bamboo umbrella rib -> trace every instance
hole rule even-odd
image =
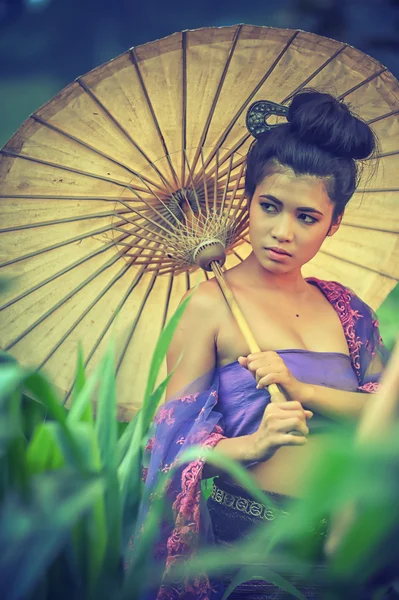
[[[29,161],[65,171],[103,181],[117,185],[132,191],[137,190],[141,192],[146,191],[145,188],[140,188],[115,179],[100,175],[84,171],[71,167],[61,165],[57,163],[54,163],[33,157],[13,152],[5,149],[1,149],[0,154],[14,158],[17,158]]]
[[[219,147],[216,152],[215,165],[214,187],[213,204],[213,210],[216,211],[217,188],[217,186],[219,175]]]
[[[241,232],[243,228],[244,228],[248,226],[248,210],[247,206],[243,206],[245,207],[241,207],[241,214],[236,220],[232,219],[231,222],[234,227],[234,229],[235,235]]]
[[[399,150],[395,150],[387,152],[378,154],[374,156],[371,156],[363,160],[367,161],[384,158],[387,157],[393,156],[399,154]]]
[[[155,164],[135,141],[125,129],[99,99],[96,95],[88,86],[85,82],[83,78],[79,77],[76,81],[82,88],[91,98],[99,107],[104,113],[116,126],[123,134],[128,140],[139,152],[157,174],[160,178],[164,185],[168,188],[171,188],[168,182],[162,173]]]
[[[165,326],[171,298],[173,287],[174,279],[174,275],[172,274],[170,275],[167,293],[164,310],[163,317],[162,316],[161,332],[162,332]]]
[[[364,189],[359,189],[355,190],[354,194],[367,193],[379,193],[394,192],[398,192],[399,188],[383,188],[385,189],[379,188],[362,188]]]
[[[209,178],[213,176],[215,172],[216,166],[206,170],[209,166],[210,162],[209,161],[207,167],[203,166],[203,172],[206,172],[206,176]],[[224,155],[219,167],[232,157],[234,157],[235,151],[237,150],[233,149]],[[242,165],[243,161],[245,163],[246,159],[245,156],[239,156],[239,157],[235,163],[232,168],[233,171]],[[221,171],[219,177],[222,178],[229,172],[229,166],[225,170]],[[196,185],[198,185],[198,181],[199,175],[197,175]],[[234,178],[231,179],[234,181]],[[246,139],[249,137],[248,135]]]
[[[128,220],[122,216],[122,220],[123,220],[128,224],[134,224],[140,221],[140,224],[136,225],[131,229],[127,230],[121,227],[122,223],[120,221],[116,224],[111,226],[111,230],[120,231],[126,234],[130,237],[145,240],[149,239],[148,237],[142,236],[137,232],[141,232],[143,229],[141,215],[132,218]],[[157,234],[155,229],[153,230],[148,230],[151,234],[150,241],[155,241],[155,237]],[[159,241],[160,246],[165,244],[163,242]],[[158,221],[154,220],[155,226],[157,226],[157,222]]]
[[[248,224],[245,222],[244,222],[236,229],[235,230],[235,234],[234,236],[235,240],[234,244],[235,246],[238,242],[238,241],[240,238],[236,236],[244,235],[248,229]]]
[[[167,235],[164,235],[158,231],[157,233],[158,237],[162,238],[163,240],[167,242],[168,241],[168,237],[169,231],[164,227],[163,226],[152,219],[143,215],[134,209],[131,209],[138,215],[143,216],[144,219],[149,222],[157,228],[161,229],[166,232]],[[143,230],[147,231],[152,235],[154,234],[154,230],[150,229],[148,229],[144,224],[140,226]],[[125,222],[130,223],[130,219],[126,218],[127,217],[122,216],[122,218]],[[116,228],[113,225],[112,228]]]
[[[148,230],[151,235],[151,239],[145,236],[140,235],[140,233],[143,229],[143,225],[133,227],[132,229],[128,230],[125,229],[119,225],[112,226],[113,230],[122,232],[127,234],[128,236],[143,240],[147,240],[150,239],[150,241],[156,241],[158,235],[156,230]],[[141,220],[137,217],[133,218],[135,219],[127,220],[125,218],[125,222],[129,224],[139,220]],[[164,245],[164,242],[158,240],[158,244]]]
[[[283,100],[279,103],[284,104],[291,98],[301,89],[306,85],[329,64],[334,59],[348,46],[346,44],[340,49],[329,59],[320,67],[304,82],[293,92]],[[341,100],[361,87],[387,71],[387,67],[384,67],[367,78],[352,88],[348,90],[339,96],[340,101]],[[225,159],[229,158],[229,154],[235,152],[250,138],[250,134],[245,134],[229,151]]]
[[[231,182],[235,182],[236,179],[240,177],[240,169],[237,173],[237,169],[241,167],[244,162],[245,165],[246,161],[246,157],[241,155],[238,155],[239,158],[236,161],[232,166],[232,171],[235,171],[234,175],[231,178]],[[222,178],[227,174],[229,167],[220,172],[220,178]],[[231,158],[231,157],[225,155],[222,160],[222,164],[224,164],[227,160]],[[231,155],[234,161],[234,152],[232,152]]]
[[[220,215],[222,216],[225,206],[226,199],[228,188],[230,181],[231,174],[233,163],[233,156],[232,156],[229,162],[228,170],[227,174],[226,183],[224,188],[222,200],[220,210]],[[239,176],[238,179],[239,181]]]
[[[209,202],[208,191],[207,180],[204,166],[204,162],[203,149],[201,146],[201,161],[202,169],[201,167],[202,179],[202,183],[204,191],[206,210],[208,214],[209,212]]]
[[[340,48],[319,67],[303,82],[292,92],[286,97],[282,100],[281,104],[285,104],[296,94],[305,87],[320,73],[348,47],[348,44],[343,44]]]
[[[140,233],[135,233],[134,236],[142,240],[146,240],[150,239],[153,241],[157,241],[159,236],[156,232],[153,232],[149,231],[151,234],[151,238],[149,238],[143,235],[138,234]],[[127,234],[131,236],[132,235],[130,231],[125,229],[124,228],[119,226],[116,226],[111,228],[115,231],[116,231]],[[158,241],[158,243],[165,243],[165,241],[161,242],[162,241]]]
[[[135,247],[138,248],[139,248],[143,247],[138,244],[141,242],[133,243],[132,243],[120,241],[118,244],[119,245],[127,247],[131,249]],[[158,250],[154,250],[154,253],[164,253],[164,251],[160,249],[156,249]],[[151,241],[147,239],[149,238],[140,238],[145,241]],[[126,236],[124,237],[128,237],[130,236]],[[155,240],[150,240],[153,241]]]
[[[41,222],[25,224],[6,228],[0,228],[0,233],[4,233],[8,232],[17,231],[36,228],[75,222],[80,221],[103,218],[108,217],[117,216],[132,212],[127,209],[120,212],[116,211],[112,211],[108,212],[85,215],[80,215],[47,221],[41,221]]]
[[[177,175],[173,166],[169,152],[163,135],[162,134],[158,121],[147,90],[144,81],[142,74],[139,67],[137,58],[135,52],[133,48],[129,50],[129,55],[132,63],[136,70],[137,75],[144,95],[149,109],[151,113],[153,120],[155,126],[166,157],[169,165],[170,170],[176,186],[181,187],[178,180]]]
[[[338,97],[339,100],[343,100],[344,98],[360,88],[368,83],[372,81],[383,73],[387,71],[387,67],[383,67],[383,68],[377,71],[364,80],[348,90],[339,96]]]
[[[192,170],[189,163],[186,150],[183,150],[183,160],[187,165],[188,170],[189,174],[189,178],[191,183],[191,187],[194,194],[198,212],[200,214],[202,214],[202,212],[197,192],[196,187],[193,180]],[[190,210],[192,215],[194,216],[194,212],[192,209],[191,205],[188,200],[186,193],[186,191],[183,187],[184,192],[184,196],[187,204]]]
[[[169,227],[169,229],[158,223],[149,217],[144,214],[143,211],[137,211],[136,209],[125,204],[123,200],[119,198],[118,201],[120,203],[131,210],[131,212],[135,212],[137,215],[142,216],[145,220],[166,232],[166,236],[162,236],[166,239],[170,232],[170,225],[169,221],[158,212],[154,210],[152,206],[145,200],[142,201],[151,209],[152,209],[155,214],[159,216],[166,222]],[[123,217],[126,221],[130,222],[129,220]],[[147,229],[144,227],[143,225],[143,229]]]
[[[185,271],[186,273],[186,268],[178,268],[175,266],[172,268],[167,268],[163,269],[158,266],[154,267],[150,267],[146,269],[146,272],[152,272],[156,271],[157,272],[159,276],[169,274],[175,273],[175,275],[179,275],[184,273]],[[200,267],[195,267],[198,268]]]
[[[125,234],[118,237],[118,239],[108,243],[106,243],[101,247],[81,258],[44,280],[17,296],[0,307],[0,311],[6,309],[20,300],[25,298],[32,293],[44,286],[55,281],[59,277],[65,274],[89,260],[106,251],[115,245],[116,243],[121,244],[123,239],[129,236]]]
[[[0,263],[0,268],[2,268],[30,258],[35,257],[46,252],[51,251],[78,241],[82,241],[84,239],[88,237],[93,237],[98,234],[105,233],[114,229],[118,230],[117,227],[111,224],[103,227],[96,230],[90,231],[61,242],[46,247],[21,256],[2,263]]]
[[[232,255],[233,253],[242,263],[244,259],[233,249],[232,251]]]
[[[4,262],[0,264],[0,268],[15,264],[22,261],[59,248],[73,243],[95,235],[107,232],[113,229],[112,225],[108,225],[93,231],[90,231],[85,233],[52,245],[15,258]]]
[[[176,261],[173,259],[168,259],[161,257],[151,257],[151,259],[149,260],[136,260],[134,264],[137,265],[147,265],[152,264],[150,265],[166,266],[175,264]],[[127,253],[128,254],[125,255],[130,257],[135,255]],[[148,258],[146,254],[143,258],[144,259]]]
[[[361,265],[355,262],[345,258],[343,258],[325,250],[321,249],[318,252],[330,256],[333,258],[341,261],[355,266],[388,278],[398,282],[397,278],[385,272],[373,268],[366,265]],[[248,243],[251,243],[248,239],[243,237],[242,239]],[[393,232],[388,232],[391,233]]]
[[[112,279],[89,305],[84,310],[75,321],[69,328],[55,345],[52,349],[47,356],[38,367],[39,371],[46,363],[55,353],[64,342],[69,336],[76,328],[90,311],[104,296],[118,280],[122,278],[129,269],[134,261],[131,260],[122,267],[122,268]]]
[[[180,223],[177,217],[164,202],[155,191],[151,189],[147,183],[143,180],[142,180],[144,184],[152,195],[154,195],[167,212],[171,215],[171,217],[175,219],[180,226]],[[147,204],[147,206],[150,206],[153,211],[157,214],[159,214],[159,211],[154,209],[152,206]],[[186,219],[186,223],[187,223],[187,219],[185,214],[183,210],[180,209],[183,217]],[[169,226],[169,221],[165,218],[163,217],[164,219],[167,223]],[[145,202],[147,202],[141,198],[139,199]],[[139,177],[141,178],[140,174]]]
[[[243,162],[241,166],[239,177],[237,179],[236,184],[230,198],[229,204],[227,209],[226,214],[225,222],[227,222],[227,218],[228,218],[232,209],[233,198],[234,200],[235,198],[238,190],[238,186],[242,176],[245,166],[245,162]],[[244,194],[241,198],[241,202],[238,202],[235,208],[235,210],[231,218],[234,222],[234,219],[236,215],[239,208],[241,207],[244,196]]]
[[[231,155],[233,155],[238,152],[238,151],[249,138],[251,137],[249,133],[247,134],[246,134],[231,147],[223,156],[221,164],[223,164],[229,159]],[[240,155],[239,154],[240,158],[237,162],[234,168],[235,168],[240,165],[247,160],[245,156]]]
[[[120,257],[118,254],[112,257],[87,278],[84,280],[59,301],[56,304],[33,323],[15,339],[5,347],[6,351],[10,350],[14,345],[20,341],[29,333],[44,321],[48,317],[52,314],[71,298],[85,287],[98,276],[118,261]],[[125,254],[125,250],[121,250],[120,254]]]
[[[144,296],[137,314],[134,320],[126,341],[124,345],[116,366],[115,373],[117,375],[127,350],[135,331],[140,319],[147,300],[154,286],[157,276],[156,272],[152,277],[149,283],[148,287]]]
[[[62,200],[75,201],[77,200],[94,201],[117,202],[119,200],[119,196],[112,197],[102,196],[79,196],[47,195],[40,195],[13,194],[0,194],[0,199],[15,199],[38,200]],[[138,202],[134,199],[124,199],[128,202],[133,201]]]
[[[147,207],[151,209],[156,215],[161,217],[166,223],[168,227],[166,229],[159,224],[159,228],[161,226],[168,234],[170,226],[170,222],[151,205],[147,201],[144,197],[140,197],[135,190],[136,189],[129,186],[128,184],[127,188],[131,191],[137,196],[138,200],[147,205]],[[144,183],[150,192],[150,193],[155,195],[158,200],[162,205],[169,213],[178,223],[180,225],[178,218],[172,213],[169,208],[155,192],[149,188],[148,184]],[[119,196],[118,200],[123,206],[128,206]],[[144,217],[149,221],[154,224],[154,223],[150,218]],[[131,210],[137,213],[136,209],[131,207]],[[140,211],[141,215],[143,211]],[[182,210],[182,214],[184,215]]]
[[[136,275],[134,279],[131,283],[127,291],[122,298],[118,305],[116,309],[111,316],[101,332],[92,348],[89,353],[84,363],[86,369],[92,357],[96,351],[104,337],[110,328],[115,319],[128,298],[141,279],[145,272],[143,267]],[[75,378],[69,390],[68,390],[64,399],[64,404],[66,403],[69,397],[73,390],[77,378]]]
[[[187,147],[187,32],[183,30],[182,35],[182,150],[185,154]],[[185,181],[185,161],[183,156],[182,160],[181,185],[184,188],[186,184]]]
[[[361,225],[354,223],[353,224],[350,220],[346,220],[346,221],[341,223],[339,227],[350,227],[367,230],[368,231],[376,231],[386,233],[399,233],[399,231],[398,231],[391,229],[387,229],[378,227]]]
[[[369,120],[365,122],[370,125],[376,122],[380,121],[384,119],[389,118],[396,115],[397,114],[399,114],[399,109],[392,111],[384,114],[384,115],[379,116]]]
[[[192,169],[194,172],[198,161],[201,149],[204,145],[215,110],[230,66],[243,26],[242,24],[237,27],[233,37],[232,43],[217,89],[207,118],[205,124],[193,161]]]
[[[270,76],[299,33],[300,32],[296,30],[274,61],[263,77],[243,103],[240,108],[234,116],[231,121],[217,141],[216,148],[220,148],[228,136],[240,116],[256,94]],[[216,150],[215,148],[208,158],[205,166],[207,167],[209,163],[215,155]]]
[[[185,272],[186,282],[186,292],[188,292],[191,286],[190,285],[190,281],[189,272],[187,271]]]
[[[112,266],[119,258],[118,254],[112,257],[97,270],[89,275],[89,277],[84,280],[59,301],[50,309],[44,313],[41,317],[34,322],[10,343],[5,348],[6,352],[14,346],[52,314],[66,302],[108,268]]]
[[[162,187],[151,180],[142,176],[136,171],[130,167],[123,163],[111,157],[111,156],[67,132],[43,119],[34,113],[29,117],[42,125],[61,135],[96,154],[108,160],[112,163],[124,169],[134,176],[138,176],[141,180],[145,179],[155,187],[162,189]]]
[[[364,264],[360,264],[354,261],[336,255],[332,253],[322,249],[318,251],[323,254],[344,262],[377,274],[386,277],[395,281],[398,281],[398,278],[384,271],[379,270],[368,266]]]

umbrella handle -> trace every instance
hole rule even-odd
[[[232,292],[228,286],[218,261],[212,261],[210,265],[220,287],[226,301],[227,302],[241,332],[250,349],[251,353],[261,352],[261,351],[238,305]],[[268,391],[271,397],[271,401],[276,403],[288,401],[287,400],[280,386],[274,383],[267,386]]]

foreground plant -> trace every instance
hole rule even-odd
[[[154,354],[142,409],[122,432],[116,418],[114,352],[112,342],[103,360],[90,379],[86,379],[82,353],[79,349],[73,402],[69,411],[62,406],[49,380],[41,374],[23,368],[7,355],[0,356],[0,587],[2,600],[51,600],[61,598],[72,600],[133,600],[139,598],[150,576],[152,583],[160,582],[163,574],[152,561],[151,552],[160,522],[170,509],[165,503],[164,491],[174,470],[160,477],[153,503],[129,568],[124,564],[144,493],[141,478],[143,450],[155,411],[172,373],[154,390],[158,372],[177,324],[190,298],[179,307],[162,334]],[[260,528],[254,538],[230,550],[200,549],[194,558],[176,565],[169,577],[193,576],[197,573],[219,574],[241,564],[224,598],[241,582],[253,579],[265,579],[284,589],[288,597],[305,598],[281,575],[281,564],[288,564],[304,578],[313,579],[312,560],[325,549],[306,533],[322,514],[334,522],[350,506],[355,507],[326,561],[323,583],[327,600],[346,600],[395,598],[399,555],[398,516],[398,449],[399,429],[391,419],[392,427],[371,443],[353,444],[353,432],[343,429],[320,462],[309,483],[307,497],[293,506],[289,519],[271,528]],[[195,460],[200,456],[226,471],[262,502],[265,497],[242,467],[213,451],[192,447],[179,458],[180,464]],[[276,543],[283,539],[289,540],[292,551],[283,556],[275,552]],[[91,400],[95,394],[97,411],[94,419]]]

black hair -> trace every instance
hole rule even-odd
[[[285,167],[289,167],[298,175],[313,175],[323,179],[328,196],[334,204],[333,221],[343,213],[359,182],[361,172],[356,160],[368,158],[376,151],[378,143],[376,136],[367,123],[351,112],[348,106],[331,95],[310,89],[305,89],[294,96],[289,108],[287,121],[263,133],[252,143],[247,156],[245,190],[250,202],[257,186],[261,183],[266,176],[280,171]]]

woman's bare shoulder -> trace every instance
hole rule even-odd
[[[200,283],[197,288],[193,287],[188,290],[181,299],[181,302],[191,295],[188,307],[191,307],[192,310],[199,310],[201,315],[214,316],[214,311],[220,309],[221,295],[221,291],[216,279],[210,279]]]

